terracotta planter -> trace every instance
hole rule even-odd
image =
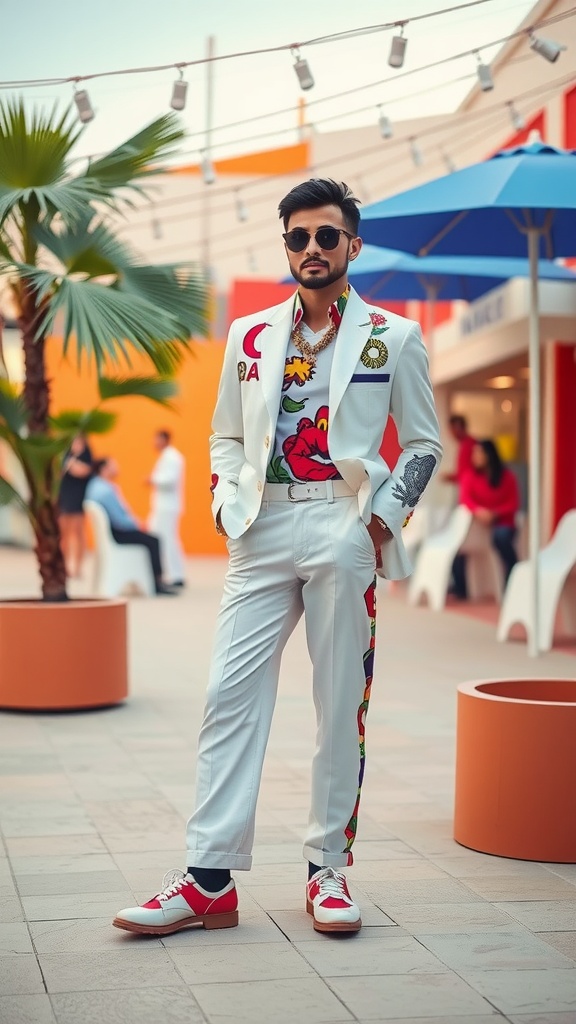
[[[490,680],[464,684],[458,687],[456,786],[454,837],[460,844],[481,852],[520,859],[564,863],[576,863],[576,680],[528,679],[524,680]]]
[[[90,708],[116,704],[124,700],[128,691],[127,662],[127,623],[126,602],[122,600],[80,600],[62,604],[48,604],[37,601],[20,601],[0,602],[0,708],[31,710],[57,710]]]

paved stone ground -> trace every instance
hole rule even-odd
[[[530,663],[523,645],[496,645],[493,625],[463,617],[408,608],[398,594],[380,591],[378,654],[368,728],[368,761],[355,863],[349,874],[366,926],[353,938],[329,938],[313,932],[305,909],[301,837],[307,819],[309,772],[314,732],[309,670],[302,629],[293,636],[287,650],[261,794],[253,872],[236,874],[241,891],[241,927],[224,931],[190,931],[160,940],[122,934],[109,926],[115,910],[155,893],[165,870],[183,865],[183,828],[192,800],[196,734],[200,723],[211,638],[224,569],[221,559],[199,559],[189,562],[189,589],[178,599],[130,599],[131,697],[125,706],[100,712],[46,715],[0,714],[0,806],[3,844],[0,848],[0,1024],[269,1024],[343,1024],[350,1021],[393,1024],[494,1024],[576,1024],[576,866],[528,863],[480,855],[457,845],[451,838],[456,683],[466,679],[517,674],[574,676],[574,658],[556,651]],[[0,548],[0,595],[32,594],[37,584],[30,554]]]

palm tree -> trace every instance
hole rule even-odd
[[[9,444],[24,469],[28,491],[26,501],[6,479],[0,476],[0,505],[13,500],[25,508],[33,527],[44,601],[66,600],[66,574],[59,536],[57,498],[61,461],[73,435],[80,429],[97,430],[111,424],[102,411],[51,417],[45,354],[52,332],[61,335],[65,352],[75,352],[79,366],[84,361],[95,363],[102,399],[135,393],[164,403],[176,391],[172,377],[193,335],[207,335],[207,289],[205,280],[192,264],[144,265],[117,236],[110,221],[135,194],[144,194],[143,181],[159,169],[184,135],[174,114],[163,115],[103,158],[90,160],[87,167],[74,173],[70,155],[83,129],[76,124],[70,112],[27,112],[22,100],[0,104],[0,273],[8,282],[22,335],[25,378],[21,393],[7,381],[0,381],[0,436]],[[151,362],[151,377],[110,377],[109,369],[130,364],[130,351],[143,355]]]

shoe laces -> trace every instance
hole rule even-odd
[[[348,898],[346,890],[346,878],[344,874],[337,872],[332,868],[328,867],[324,871],[317,879],[320,892],[319,893],[322,897],[327,896],[333,896],[339,898]]]
[[[180,891],[186,879],[185,873],[178,869],[175,869],[166,873],[162,882],[162,890],[154,897],[160,901],[168,899]]]

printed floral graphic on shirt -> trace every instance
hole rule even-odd
[[[286,439],[283,446],[283,450],[286,462],[296,480],[306,480],[323,481],[336,478],[340,476],[335,466],[330,461],[328,449],[328,406],[323,406],[318,409],[314,422],[305,416],[298,423],[295,434]]]
[[[268,482],[286,483],[311,480],[318,481],[341,478],[339,472],[330,460],[328,449],[328,405],[322,404],[315,413],[307,404],[311,396],[304,394],[307,384],[313,381],[317,370],[302,355],[291,355],[286,359],[283,383],[280,414],[300,414],[305,411],[309,414],[297,421],[295,431],[285,438],[281,452],[274,449],[267,471]],[[340,325],[351,289],[348,285],[345,290],[329,308],[328,317],[336,326]],[[295,298],[293,323],[295,327],[303,318],[303,309],[298,293]]]

